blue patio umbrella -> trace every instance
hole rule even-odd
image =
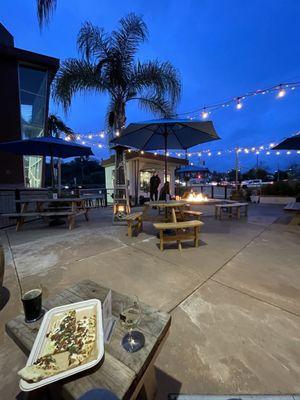
[[[272,150],[300,150],[300,133],[298,133],[284,140],[274,147],[273,146]]]
[[[53,157],[66,158],[80,156],[85,156],[94,155],[90,147],[71,142],[65,140],[52,137],[38,137],[40,138],[35,138],[20,140],[5,142],[0,143],[0,151],[5,151],[20,155],[26,155],[49,156]]]
[[[28,139],[5,142],[0,143],[0,151],[4,151],[19,155],[40,156],[51,156],[51,165],[52,185],[53,183],[53,157],[65,158],[83,156],[87,156],[94,155],[90,147],[67,141],[62,139],[51,137],[40,137],[36,138],[32,138]]]
[[[165,183],[167,180],[167,149],[183,149],[185,150],[196,145],[207,142],[220,139],[215,130],[212,121],[205,121],[185,119],[160,119],[128,124],[130,125],[123,131],[121,136],[116,138],[111,141],[112,144],[117,144],[137,148],[143,150],[157,150],[162,149],[165,153]]]

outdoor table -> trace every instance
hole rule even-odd
[[[142,317],[137,329],[145,335],[145,346],[137,352],[133,353],[126,352],[121,345],[121,340],[125,333],[118,320],[110,341],[105,347],[104,361],[99,363],[96,367],[53,384],[58,386],[64,399],[77,399],[90,389],[99,388],[109,388],[119,399],[135,399],[141,391],[146,399],[152,399],[156,391],[156,383],[154,369],[154,362],[161,349],[169,330],[171,322],[171,315],[158,311],[145,304],[141,303]],[[45,301],[43,305],[46,310],[58,306],[93,298],[103,301],[110,289],[101,286],[90,280],[85,280],[72,287],[64,290],[53,298]],[[6,324],[6,331],[23,352],[28,355],[32,347],[40,325],[41,321],[29,324],[25,323],[23,314],[18,316]],[[112,311],[114,316],[119,317],[122,306],[128,307],[134,300],[127,296],[112,290]],[[57,398],[57,389],[52,389]],[[48,386],[50,393],[52,384]]]
[[[146,217],[147,214],[150,208],[156,208],[160,211],[161,210],[165,211],[165,215],[163,219],[166,220],[172,219],[174,223],[176,220],[174,221],[175,210],[181,210],[187,206],[187,202],[181,201],[172,200],[167,202],[166,201],[146,202],[144,204],[143,215],[143,219],[146,220],[161,220],[162,218],[153,217],[153,218]],[[169,213],[172,215],[170,218]]]
[[[27,211],[30,203],[34,203],[36,204],[35,211],[36,211],[40,212],[44,210],[44,205],[48,203],[56,203],[59,207],[59,204],[65,203],[69,203],[72,211],[76,211],[76,209],[85,209],[85,202],[89,199],[86,195],[86,197],[81,197],[59,198],[55,199],[49,198],[43,197],[45,198],[27,198],[19,200],[17,200],[14,202],[21,204],[21,211],[22,213]]]

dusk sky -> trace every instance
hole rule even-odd
[[[222,0],[113,0],[58,0],[58,5],[48,26],[40,33],[36,16],[36,0],[1,0],[0,20],[14,36],[17,47],[64,59],[77,56],[76,37],[81,24],[87,20],[105,28],[108,32],[117,27],[118,19],[132,11],[143,16],[150,32],[149,39],[141,48],[138,56],[140,60],[155,59],[171,61],[180,72],[182,80],[182,97],[177,109],[178,114],[255,90],[284,82],[300,81],[300,0],[251,0],[246,1]],[[274,94],[267,94],[245,100],[244,107],[240,110],[230,107],[212,112],[211,118],[222,140],[208,145],[201,145],[199,149],[223,150],[240,146],[257,146],[279,141],[300,130],[300,87],[278,100]],[[104,129],[104,118],[108,99],[104,95],[88,93],[75,97],[67,117],[55,104],[51,103],[51,111],[60,115],[75,132],[86,134]],[[300,160],[300,155],[280,156],[260,156],[260,161],[269,166],[272,172],[279,163],[280,169]],[[234,166],[234,157],[228,154],[217,157],[206,158],[206,164],[210,169],[225,170]],[[132,103],[127,110],[127,123],[154,118],[140,110]],[[255,165],[257,156],[244,154],[241,158],[241,169],[245,170]],[[97,158],[105,157],[108,153],[96,151]]]

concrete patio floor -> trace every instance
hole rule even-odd
[[[233,394],[294,394],[300,391],[300,227],[289,223],[291,218],[283,212],[282,206],[251,205],[248,219],[215,221],[212,206],[202,206],[204,224],[200,248],[193,248],[187,242],[180,253],[172,243],[164,252],[160,252],[157,239],[151,223],[145,223],[144,232],[137,237],[127,238],[125,226],[111,225],[111,209],[93,210],[89,223],[79,218],[78,225],[72,232],[62,226],[50,228],[40,221],[26,224],[21,232],[16,232],[12,229],[0,232],[6,252],[6,266],[4,285],[11,297],[0,311],[0,399],[14,399],[19,392],[16,372],[24,365],[26,358],[4,331],[4,323],[21,312],[17,283],[8,246],[9,239],[15,261],[18,267],[24,289],[29,289],[38,284],[42,284],[45,297],[51,296],[74,283],[87,278],[124,293],[135,294],[144,302],[172,314],[172,323],[170,335],[156,363],[159,388],[157,399],[166,399],[168,393]]]

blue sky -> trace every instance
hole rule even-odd
[[[37,21],[35,0],[1,0],[0,20],[15,37],[15,46],[64,59],[77,56],[76,37],[82,22],[88,20],[110,31],[116,27],[119,19],[131,11],[143,15],[150,32],[149,41],[142,46],[138,56],[142,60],[152,59],[169,60],[177,67],[181,74],[183,90],[178,112],[185,112],[257,89],[288,81],[300,81],[300,36],[299,32],[300,2],[295,0],[140,0],[58,0],[58,6],[48,27],[40,33]],[[236,146],[257,146],[280,140],[300,130],[300,88],[277,100],[274,95],[257,96],[245,101],[243,109],[238,111],[231,107],[215,111],[211,116],[221,140],[210,145],[199,147],[215,150],[232,148]],[[76,97],[67,116],[55,105],[51,105],[51,110],[61,115],[76,132],[85,133],[99,131],[104,128],[104,117],[108,100],[105,96],[88,93]],[[300,155],[280,156],[260,156],[260,161],[270,166],[270,170],[276,169],[279,161],[280,169],[300,159]],[[206,158],[206,165],[212,169],[225,170],[235,165],[232,155]],[[127,111],[127,122],[151,118],[132,104]],[[242,155],[241,166],[244,170],[256,164],[256,155]],[[106,155],[96,150],[96,155],[100,158]]]

